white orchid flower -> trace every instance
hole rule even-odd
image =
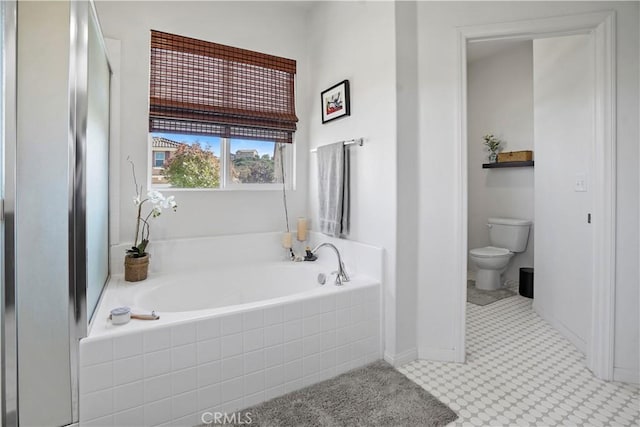
[[[150,223],[149,218],[156,218],[162,214],[162,210],[171,207],[175,212],[177,207],[174,196],[166,197],[160,192],[156,190],[147,191],[146,198],[142,198],[140,194],[143,190],[143,186],[138,186],[135,173],[135,168],[133,163],[128,157],[127,159],[131,165],[133,178],[135,186],[136,195],[133,199],[134,204],[137,208],[137,217],[134,244],[131,249],[127,251],[127,256],[138,257],[145,255],[147,246],[150,238]],[[142,205],[147,201],[151,202],[151,210],[146,214],[142,212]]]
[[[156,190],[151,190],[153,191],[149,191],[147,195],[151,203],[155,205],[156,204],[160,203],[165,200],[164,196],[160,192]]]
[[[163,209],[174,208],[178,205],[176,204],[175,200],[175,196],[170,196],[166,198],[160,203],[160,205]]]

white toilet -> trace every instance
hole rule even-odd
[[[477,266],[476,279],[476,288],[486,290],[493,290],[501,288],[501,275],[507,268],[509,262],[515,253],[519,253],[525,251],[527,245],[531,222],[527,220],[507,218],[489,218],[487,226],[489,227],[489,235],[491,246],[473,249],[470,250],[470,260]]]

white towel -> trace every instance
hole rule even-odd
[[[350,214],[349,199],[350,185],[349,180],[350,168],[349,149],[341,143],[331,144],[318,147],[317,151],[318,167],[319,213],[320,230],[324,234],[335,237],[346,237],[349,232],[349,218]]]

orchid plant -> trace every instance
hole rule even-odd
[[[128,160],[131,164],[134,183],[135,185],[136,195],[133,199],[134,204],[137,208],[137,217],[134,244],[126,253],[130,256],[136,258],[142,257],[146,255],[146,249],[149,243],[150,226],[149,222],[151,218],[155,218],[161,215],[163,209],[171,209],[175,212],[177,209],[177,204],[174,196],[165,197],[161,192],[154,190],[148,191],[144,200],[141,196],[143,189],[142,185],[138,186],[135,171],[135,165],[129,158]],[[148,202],[151,206],[151,210],[145,215],[143,215],[143,206]]]

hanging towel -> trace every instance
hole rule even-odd
[[[350,196],[350,166],[349,149],[342,142],[321,146],[317,148],[318,170],[319,208],[319,224],[321,232],[332,237],[345,237],[349,234],[350,218],[349,200]]]

